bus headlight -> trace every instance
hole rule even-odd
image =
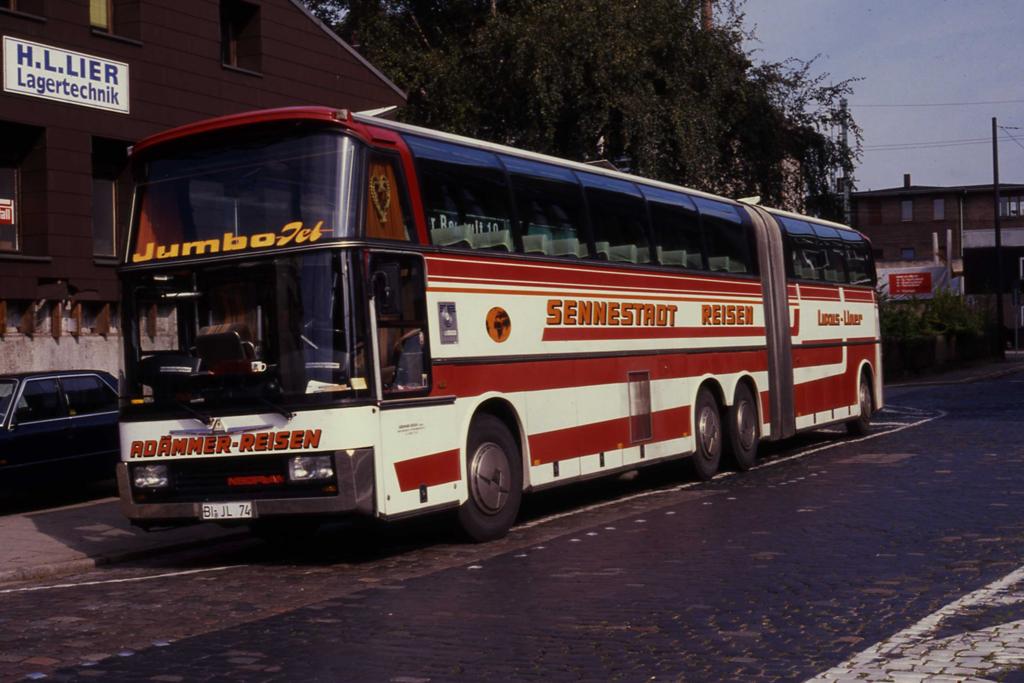
[[[292,457],[289,461],[289,480],[294,481],[313,481],[333,478],[334,474],[332,455],[318,455],[316,456],[300,456]]]
[[[161,464],[156,464],[152,465],[138,465],[133,468],[133,483],[136,488],[163,488],[169,486],[168,470],[167,465]]]

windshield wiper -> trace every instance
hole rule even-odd
[[[212,417],[193,408],[185,402],[180,400],[174,399],[174,404],[181,408],[195,419],[208,426],[212,423]]]
[[[262,396],[255,396],[256,400],[272,409],[276,413],[284,417],[290,421],[295,417],[295,414],[283,406],[268,399]]]

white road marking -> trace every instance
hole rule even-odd
[[[0,590],[0,594],[7,594],[48,590],[73,588],[85,586],[138,582],[156,579],[182,576],[221,571],[247,566],[248,565],[231,565],[210,568],[187,570],[150,575],[115,579],[110,579],[71,583],[56,584],[5,589]]]
[[[1024,613],[1024,566],[1006,576],[947,605],[893,636],[865,650],[839,665],[810,679],[808,683],[824,683],[834,681],[899,681],[912,679],[934,681],[987,681],[984,677],[1024,668],[1024,620],[995,624],[982,629],[941,638],[937,637],[944,620],[973,609],[1021,604]]]
[[[521,532],[552,521],[635,500],[653,496],[676,492],[700,486],[707,482],[693,481],[672,487],[649,490],[552,515],[537,519],[515,526],[509,533]],[[934,411],[924,418],[908,423],[901,423],[901,426],[854,439],[845,439],[806,449],[778,459],[761,463],[752,468],[751,471],[779,465],[803,458],[818,452],[837,447],[858,443],[888,435],[919,426],[946,416],[946,411]],[[916,416],[927,414],[914,409],[887,406],[883,411],[912,413]],[[711,481],[716,481],[737,475],[736,471],[718,473]]]

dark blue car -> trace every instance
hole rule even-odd
[[[114,476],[115,465],[119,458],[118,437],[118,400],[116,379],[107,372],[88,370],[0,374],[0,491],[27,481],[49,482],[80,478],[100,479]]]

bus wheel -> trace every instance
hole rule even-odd
[[[754,397],[747,384],[741,383],[737,387],[734,401],[727,414],[727,430],[730,459],[739,471],[749,470],[756,462],[759,438],[758,419],[758,413]]]
[[[500,538],[506,535],[516,518],[522,497],[522,482],[521,459],[516,443],[503,422],[494,416],[484,414],[475,418],[470,429],[467,447],[468,500],[458,509],[458,520],[463,530],[474,542],[483,542]]]
[[[849,434],[857,436],[865,435],[869,430],[873,405],[870,384],[870,378],[869,373],[865,371],[861,375],[858,393],[858,399],[860,415],[854,419],[846,423],[847,430]]]
[[[691,459],[696,475],[702,480],[709,480],[717,473],[720,463],[722,452],[722,436],[720,411],[716,400],[711,392],[706,388],[702,388],[698,394],[695,406],[695,451]]]

